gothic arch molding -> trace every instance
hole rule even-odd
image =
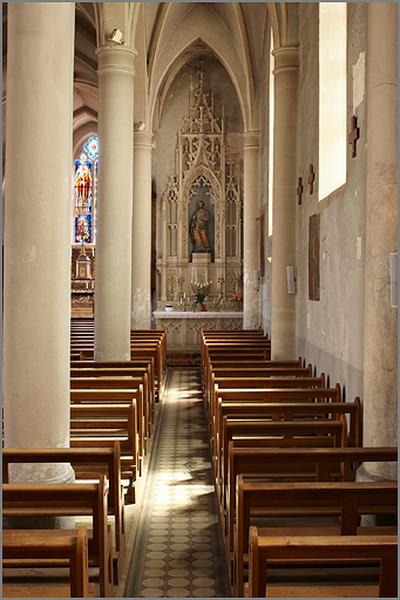
[[[80,127],[74,132],[73,137],[73,154],[74,160],[77,156],[77,154],[85,141],[92,135],[97,135],[97,123],[93,121]]]
[[[159,275],[158,306],[162,307],[165,302],[176,302],[181,300],[183,294],[191,294],[190,281],[213,281],[212,296],[220,302],[225,298],[225,293],[235,293],[241,270],[241,245],[240,238],[242,199],[239,166],[240,161],[226,144],[224,111],[222,106],[218,115],[216,111],[213,91],[205,86],[202,63],[197,70],[197,84],[190,88],[189,112],[178,132],[175,166],[164,191],[159,197],[159,207],[162,214],[162,251],[157,261],[157,268]],[[225,224],[226,206],[230,212],[229,223]],[[228,239],[229,253],[225,252]]]
[[[156,118],[161,116],[165,99],[168,91],[180,69],[184,66],[193,55],[205,52],[211,53],[221,63],[228,75],[235,89],[241,112],[244,130],[246,130],[250,121],[250,108],[245,95],[242,94],[240,84],[234,69],[229,62],[225,60],[222,54],[208,41],[204,37],[200,38],[197,34],[179,50],[166,66],[163,72],[157,81],[153,78],[150,82],[150,95],[149,99],[150,115],[150,121],[154,130]]]

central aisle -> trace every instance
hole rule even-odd
[[[230,595],[224,556],[223,544],[218,522],[217,507],[213,483],[207,427],[198,370],[175,369],[169,373],[166,391],[161,405],[142,504],[127,591],[130,597],[225,597]]]

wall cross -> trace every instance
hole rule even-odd
[[[302,203],[302,196],[304,188],[303,189],[302,181],[302,177],[299,177],[298,180],[298,186],[296,190],[296,192],[298,199],[298,205],[301,205]]]
[[[312,164],[310,164],[309,167],[309,174],[308,178],[309,190],[310,194],[313,194],[314,189],[315,173],[314,168]]]
[[[357,125],[357,117],[352,115],[351,120],[351,130],[349,133],[348,139],[348,143],[352,145],[352,158],[356,157],[357,153],[357,142],[360,137],[360,129]]]

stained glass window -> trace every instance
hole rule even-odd
[[[75,160],[74,167],[74,243],[95,244],[95,218],[97,187],[99,142],[97,136],[91,136],[84,144],[79,158]]]

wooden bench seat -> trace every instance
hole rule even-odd
[[[74,469],[76,479],[94,479],[99,480],[102,475],[107,477],[109,483],[108,514],[115,516],[115,552],[113,556],[114,579],[117,583],[120,564],[124,556],[125,540],[125,532],[123,498],[121,490],[121,479],[120,448],[119,443],[115,442],[108,447],[98,448],[5,448],[2,453],[2,469],[3,483],[9,483],[9,468],[11,464],[44,463],[57,463],[70,462]]]
[[[233,530],[236,500],[235,491],[236,477],[240,474],[251,475],[272,481],[310,481],[355,480],[356,468],[364,462],[397,462],[397,448],[380,447],[344,448],[252,448],[235,447],[235,440],[228,443],[228,458],[229,462],[225,504],[227,508],[226,519],[226,531],[229,541],[229,549],[232,550]]]
[[[216,352],[220,353],[224,356],[228,354],[243,355],[245,348],[250,353],[259,353],[260,357],[266,359],[270,358],[271,343],[269,339],[257,332],[252,333],[248,332],[236,331],[236,334],[219,335],[219,334],[211,336],[203,331],[200,340],[200,349],[202,370],[204,369],[210,358],[211,354]]]
[[[273,596],[273,588],[268,586],[269,580],[268,573],[271,561],[289,566],[291,560],[339,560],[343,563],[353,564],[354,560],[363,561],[378,561],[380,573],[379,582],[374,590],[356,586],[350,586],[348,591],[356,597],[367,592],[368,597],[397,597],[397,536],[329,536],[267,537],[259,536],[256,527],[250,528],[249,584],[249,597],[260,597]],[[329,589],[331,596],[326,597],[343,597],[343,585],[340,589],[340,596],[335,596],[335,586],[340,585],[340,581],[336,581]],[[307,583],[307,598],[313,597],[312,582]],[[328,589],[323,592],[319,584],[319,595],[328,593]],[[287,589],[286,585],[286,593],[290,593]],[[295,593],[299,592],[298,587]]]
[[[84,377],[80,378],[72,378],[70,382],[71,388],[71,402],[75,403],[102,402],[107,403],[117,401],[119,404],[123,399],[122,395],[117,395],[113,396],[111,392],[122,390],[126,391],[136,403],[137,428],[139,439],[139,454],[141,458],[145,455],[147,446],[147,440],[148,420],[149,412],[144,400],[144,395],[143,386],[139,378],[123,377],[111,378],[93,377]],[[88,394],[85,396],[73,392],[85,390],[93,390],[92,397]],[[105,393],[101,394],[104,389]]]
[[[202,362],[202,369],[209,362],[213,363],[217,361],[230,362],[238,362],[243,363],[246,361],[271,361],[271,350],[267,348],[258,349],[258,348],[247,349],[246,351],[235,351],[229,348],[224,351],[219,348],[208,352],[204,364]]]
[[[210,419],[215,414],[217,398],[221,396],[220,392],[223,390],[236,389],[276,389],[281,388],[286,389],[293,388],[297,389],[301,388],[310,389],[316,388],[323,389],[334,389],[332,388],[327,388],[325,384],[325,377],[323,374],[319,377],[299,376],[295,377],[287,373],[278,376],[271,373],[263,376],[247,377],[220,377],[216,378],[213,374],[211,375],[209,393],[208,398]]]
[[[218,437],[221,433],[222,423],[217,421],[218,415],[218,401],[232,401],[245,403],[248,402],[259,402],[263,404],[274,403],[292,403],[307,402],[312,403],[327,402],[340,403],[342,399],[340,385],[338,384],[333,388],[298,388],[294,387],[276,388],[248,388],[244,389],[236,388],[219,389],[213,398],[210,407],[210,431],[212,451],[216,455],[216,447],[218,443]]]
[[[110,407],[115,404],[130,407],[135,404],[137,440],[135,444],[131,446],[131,451],[124,449],[121,455],[121,462],[122,470],[126,467],[126,471],[123,475],[123,478],[130,478],[128,471],[132,473],[132,481],[135,481],[137,474],[141,475],[142,463],[144,452],[144,418],[140,418],[140,414],[137,408],[140,404],[142,400],[142,391],[140,387],[137,389],[108,389],[98,388],[72,389],[70,393],[71,401],[71,405],[80,404],[89,405],[93,404],[98,405],[103,404]]]
[[[221,485],[223,480],[227,480],[228,462],[228,443],[235,438],[235,446],[239,446],[245,438],[252,437],[255,444],[274,447],[342,447],[346,445],[347,435],[347,424],[345,419],[337,420],[328,419],[319,420],[276,421],[261,419],[233,419],[225,418],[223,423],[222,440],[217,447],[216,470],[217,484]]]
[[[116,380],[130,380],[133,387],[143,386],[143,413],[146,425],[145,438],[147,441],[151,436],[151,426],[154,421],[155,393],[154,388],[149,379],[149,374],[147,369],[139,368],[85,368],[71,369],[71,378],[74,387],[96,387],[84,382],[82,386],[78,383],[83,377],[94,383],[96,378],[103,380],[109,379],[112,383]],[[102,383],[102,388],[106,385]]]
[[[167,336],[165,331],[161,329],[141,330],[136,329],[131,331],[131,341],[142,339],[155,339],[160,342],[161,348],[161,354],[162,362],[161,366],[164,374],[166,369],[167,345]]]
[[[145,360],[153,359],[154,361],[155,374],[156,390],[158,398],[159,399],[163,393],[165,376],[165,366],[163,360],[163,353],[160,345],[141,344],[136,342],[133,346],[131,342],[131,360],[133,361],[146,359]]]
[[[219,398],[216,419],[216,460],[221,462],[221,456],[225,458],[224,466],[226,467],[228,437],[224,434],[225,421],[229,418],[233,428],[235,421],[246,420],[294,421],[298,422],[302,420],[341,420],[345,426],[345,439],[342,445],[347,446],[361,446],[361,412],[360,401],[357,397],[353,403],[295,403],[286,404],[276,403],[249,403],[224,401]],[[346,417],[348,417],[348,426]]]
[[[219,399],[216,419],[218,432],[223,432],[223,423],[225,418],[250,419],[290,420],[305,419],[340,419],[340,415],[346,415],[348,422],[348,428],[346,446],[361,446],[362,435],[361,430],[361,407],[359,398],[355,398],[354,402],[324,403],[286,403],[232,402]],[[221,439],[223,439],[223,434],[220,435]]]
[[[250,524],[258,524],[254,520],[259,513],[263,516],[263,522],[268,515],[268,526],[258,526],[258,531],[264,536],[327,535],[380,535],[382,530],[396,534],[396,527],[359,527],[360,515],[397,514],[397,482],[332,482],[278,483],[254,481],[241,474],[236,479],[236,514],[234,526],[234,533],[235,595],[243,596],[244,591],[243,572],[244,558],[248,550],[248,544]],[[292,518],[303,517],[300,528]],[[321,518],[325,518],[326,524],[321,525]]]
[[[165,369],[162,347],[159,342],[147,342],[144,340],[134,340],[131,344],[131,361],[135,362],[138,359],[154,360],[154,364],[156,377],[156,384],[162,386],[164,381]],[[84,360],[95,361],[94,339],[92,340],[85,340],[79,341],[75,340],[71,341],[70,348],[70,352],[75,354],[79,353],[79,360]]]
[[[290,377],[299,377],[303,378],[312,377],[312,370],[311,366],[305,368],[295,367],[271,366],[261,366],[243,367],[241,362],[232,367],[215,367],[211,365],[205,376],[206,380],[204,380],[203,391],[206,400],[209,401],[209,397],[215,385],[215,381],[221,378],[260,378],[273,377],[277,378]],[[240,384],[230,387],[242,387]],[[243,387],[249,387],[244,384]]]
[[[105,482],[103,475],[98,483],[88,484],[79,483],[65,484],[25,484],[9,483],[3,485],[3,515],[8,516],[32,516],[36,517],[45,516],[91,516],[93,526],[88,544],[89,552],[89,566],[96,566],[99,570],[99,581],[100,597],[106,597],[112,594],[112,572],[109,567],[111,563],[111,550],[107,524],[107,505],[108,487]],[[42,564],[51,567],[51,559],[47,562]],[[24,565],[29,563],[25,560]]]
[[[20,560],[60,559],[68,562],[70,586],[58,586],[48,583],[42,586],[32,585],[11,585],[3,582],[2,590],[4,598],[43,597],[95,597],[94,589],[89,583],[88,560],[88,540],[86,528],[80,528],[76,530],[3,530],[2,539],[3,561]]]
[[[151,419],[152,424],[154,421],[154,406],[156,395],[156,387],[154,363],[154,359],[147,360],[127,361],[71,361],[71,377],[72,375],[72,369],[121,369],[137,369],[146,371],[148,375],[150,395],[152,404]],[[140,375],[139,371],[136,375]]]
[[[136,472],[140,463],[135,401],[131,400],[122,404],[90,403],[71,404],[70,415],[70,444],[74,447],[80,446],[85,447],[108,446],[117,444],[120,449],[119,456],[121,478],[128,481],[127,493],[134,497],[134,483],[136,479]],[[82,478],[78,470],[78,475]]]
[[[249,369],[253,370],[276,369],[278,376],[282,374],[281,369],[289,370],[292,372],[298,373],[302,376],[313,376],[311,364],[306,367],[301,365],[300,361],[275,361],[267,360],[253,356],[238,358],[237,356],[231,359],[220,359],[216,358],[212,355],[207,359],[202,367],[202,377],[203,385],[209,387],[210,381],[211,373],[219,371],[221,375],[226,374],[226,376],[232,375],[232,371],[240,373],[245,372]]]

